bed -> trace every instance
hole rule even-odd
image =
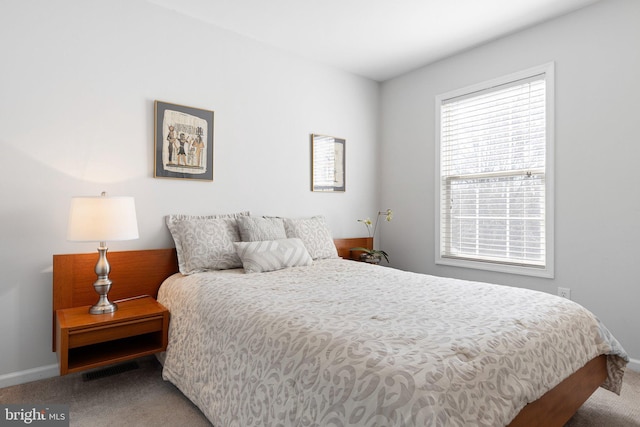
[[[355,256],[348,249],[372,244],[368,239],[335,239],[337,258],[317,259],[310,264],[248,275],[242,268],[181,275],[179,271],[175,249],[110,253],[108,258],[114,267],[112,300],[149,293],[170,310],[169,346],[161,358],[164,378],[175,384],[217,426],[315,425],[319,426],[510,425],[562,426],[598,386],[618,393],[628,357],[617,341],[591,313],[574,302],[543,293],[514,288],[428,276],[343,259]],[[82,290],[92,281],[91,274],[82,274],[83,264],[91,269],[96,254],[54,255],[54,309],[91,304],[96,297]]]

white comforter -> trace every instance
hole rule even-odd
[[[620,345],[590,312],[574,302],[548,294],[516,288],[435,277],[336,259],[315,262],[311,267],[299,267],[267,273],[245,274],[240,270],[172,276],[161,288],[157,299],[171,311],[169,344],[164,359],[163,375],[199,407],[216,427],[283,426],[496,426],[508,424],[527,403],[537,399],[597,355],[608,354],[609,377],[603,386],[618,393],[627,357]]]

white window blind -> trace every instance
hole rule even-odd
[[[544,269],[547,263],[547,104],[547,75],[543,72],[513,81],[439,100],[440,114],[439,240],[440,258]]]

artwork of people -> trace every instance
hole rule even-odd
[[[169,133],[167,137],[168,147],[168,163],[169,165],[174,164],[175,159],[174,158],[174,154],[176,151],[177,146],[176,143],[177,140],[174,126],[169,126]]]
[[[163,128],[166,133],[166,137],[164,138],[163,163],[165,170],[194,174],[203,173],[206,169],[206,153],[207,147],[205,143],[207,128],[207,124],[205,120],[184,113],[171,110],[166,110],[164,116],[164,123]]]
[[[155,123],[154,140],[155,144],[154,167],[154,177],[161,178],[171,178],[213,181],[213,153],[214,111],[207,110],[159,101],[155,101]]]

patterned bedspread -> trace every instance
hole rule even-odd
[[[218,427],[281,426],[494,426],[507,425],[528,402],[534,401],[597,355],[608,354],[608,378],[603,387],[618,392],[628,358],[621,346],[592,313],[572,301],[536,291],[424,275],[340,259],[316,261],[312,266],[291,268],[268,273],[244,274],[242,269],[173,276],[161,287],[158,300],[171,311],[169,343],[164,359],[163,377],[176,385]]]

